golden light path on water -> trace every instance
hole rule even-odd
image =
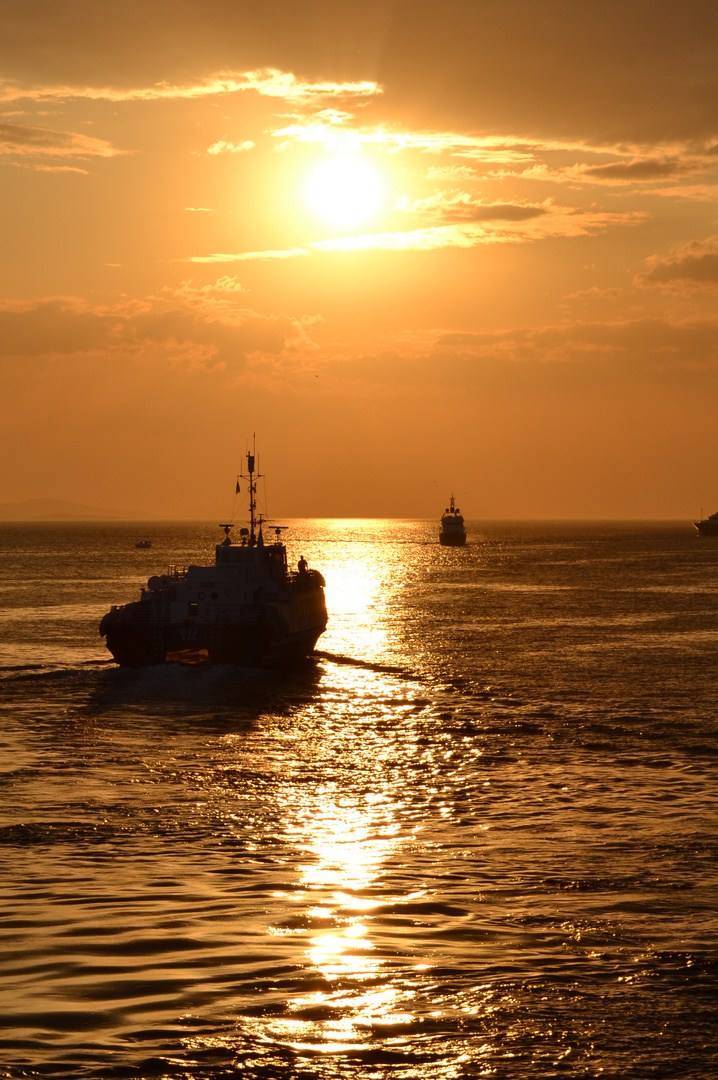
[[[294,1018],[272,1024],[272,1037],[296,1050],[339,1054],[362,1048],[365,1036],[379,1027],[411,1023],[413,1014],[396,1009],[399,992],[380,975],[386,959],[378,953],[372,940],[371,914],[383,903],[370,895],[381,867],[396,855],[402,841],[396,806],[386,805],[386,794],[378,790],[358,802],[347,795],[328,794],[325,802],[306,804],[298,815],[296,840],[303,849],[304,858],[299,867],[302,891],[291,898],[303,907],[308,926],[325,925],[321,930],[307,929],[302,935],[306,963],[336,988],[298,996],[290,1006],[295,1013],[323,1013],[323,1020]],[[343,544],[322,553],[327,569],[327,601],[332,627],[328,642],[332,652],[353,657],[381,657],[386,645],[386,624],[376,616],[387,572],[377,547],[362,542],[368,522],[335,522],[338,537],[351,532],[356,538],[353,551]],[[367,672],[363,669],[360,676],[346,668],[341,671],[341,691],[346,700],[359,700],[367,696]],[[383,677],[374,675],[372,692],[379,697],[396,693]],[[288,800],[295,806],[301,803],[303,793],[297,789]]]
[[[289,885],[273,891],[263,922],[264,934],[285,947],[283,967],[292,967],[291,982],[263,1015],[248,1015],[238,1006],[238,1034],[224,1045],[262,1046],[279,1071],[291,1059],[319,1068],[323,1059],[331,1076],[382,1062],[407,1077],[458,1077],[468,1057],[460,1048],[447,1063],[431,1029],[441,1017],[493,1011],[479,989],[428,1009],[424,986],[441,955],[413,929],[426,922],[427,929],[442,919],[427,852],[439,845],[437,836],[427,842],[427,826],[445,832],[448,813],[437,778],[448,753],[435,754],[423,735],[429,704],[420,686],[402,673],[401,631],[385,611],[403,585],[397,572],[409,542],[421,563],[424,556],[398,523],[381,522],[339,521],[323,524],[325,540],[320,547],[302,540],[296,550],[323,571],[330,622],[318,648],[330,661],[322,677],[321,694],[293,714],[291,730],[284,729],[276,783],[282,849],[296,854],[285,865]],[[414,789],[403,765],[411,762],[422,779]],[[474,1046],[470,1058],[476,1064],[485,1056],[482,1048]],[[416,868],[426,866],[425,881]],[[424,1050],[416,1054],[417,1037]],[[428,904],[428,916],[418,913]]]
[[[348,1058],[376,1050],[377,1042],[397,1049],[411,1038],[406,1030],[418,1022],[412,1007],[414,992],[405,986],[407,971],[422,972],[431,965],[404,953],[394,930],[376,926],[377,915],[423,897],[426,891],[388,892],[382,878],[388,867],[402,866],[402,851],[415,842],[424,825],[420,820],[407,820],[403,793],[384,766],[396,749],[395,739],[377,738],[377,725],[412,712],[415,688],[393,675],[371,668],[390,652],[390,621],[382,618],[398,552],[376,541],[377,522],[339,521],[324,524],[330,539],[318,551],[304,545],[311,565],[322,565],[330,624],[318,647],[336,660],[359,661],[360,667],[342,663],[328,669],[322,684],[322,706],[310,702],[295,719],[300,728],[315,735],[314,758],[303,758],[300,774],[282,785],[281,817],[286,848],[297,851],[294,888],[274,893],[274,918],[266,933],[284,941],[303,971],[294,996],[288,994],[282,1014],[241,1020],[246,1037],[300,1056]],[[298,755],[306,754],[307,741],[299,734],[296,739]],[[409,730],[400,735],[402,743],[413,741]]]
[[[385,655],[388,639],[389,622],[381,617],[386,599],[386,590],[392,576],[392,568],[383,545],[370,542],[377,524],[369,521],[337,520],[327,526],[337,538],[337,543],[326,544],[317,555],[317,562],[321,561],[326,582],[326,600],[330,618],[327,630],[318,643],[319,650],[354,658],[378,659]],[[352,540],[346,543],[347,534]]]
[[[328,985],[336,984],[337,989],[321,990],[297,997],[292,1004],[293,1011],[324,1014],[325,1019],[288,1019],[274,1027],[274,1037],[298,1050],[318,1050],[331,1054],[361,1047],[363,1033],[379,1024],[398,1024],[412,1020],[411,1014],[393,1012],[397,994],[395,987],[378,985],[384,960],[376,951],[371,934],[371,914],[382,902],[363,895],[374,885],[378,868],[395,853],[400,843],[398,823],[384,823],[381,836],[372,827],[371,806],[361,808],[333,800],[320,807],[308,807],[305,821],[306,833],[301,838],[307,860],[299,866],[303,891],[292,899],[302,906],[309,926],[325,925],[324,930],[307,929],[302,945],[307,962]]]

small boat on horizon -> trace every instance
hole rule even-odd
[[[718,512],[715,512],[707,518],[692,522],[699,534],[703,536],[718,536]]]
[[[249,667],[275,666],[299,660],[312,652],[327,623],[323,576],[300,557],[296,571],[288,568],[286,546],[279,541],[284,527],[274,527],[276,541],[264,544],[262,515],[256,513],[256,491],[255,454],[247,452],[247,476],[237,479],[248,479],[250,526],[239,529],[239,544],[230,540],[231,523],[220,525],[226,538],[215,546],[215,565],[179,567],[171,566],[165,574],[151,576],[138,601],[113,606],[100,622],[99,631],[116,662],[128,668],[177,663],[186,665],[227,664]]]
[[[466,531],[464,525],[464,520],[459,509],[455,507],[455,501],[452,493],[450,500],[450,506],[446,508],[442,516],[439,537],[440,544],[446,546],[460,546],[466,544]]]
[[[152,547],[152,541],[148,539],[144,539],[136,542],[135,547],[139,549],[147,549]]]

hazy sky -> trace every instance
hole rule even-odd
[[[272,514],[299,516],[439,516],[452,489],[467,517],[687,517],[718,508],[718,6],[714,0],[351,0],[22,0],[0,1],[0,149],[2,257],[0,263],[0,502],[49,496],[149,514],[212,517],[227,513],[248,435],[256,431]]]

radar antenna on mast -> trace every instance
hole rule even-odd
[[[228,546],[231,544],[230,535],[230,530],[235,526],[232,524],[221,524],[220,522],[219,527],[225,530],[225,540],[223,541],[223,545]]]

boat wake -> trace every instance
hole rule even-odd
[[[383,674],[395,675],[415,681],[422,681],[423,676],[403,666],[390,665],[367,661],[338,654],[315,650],[313,656],[319,659],[328,661],[335,664],[360,668]]]

